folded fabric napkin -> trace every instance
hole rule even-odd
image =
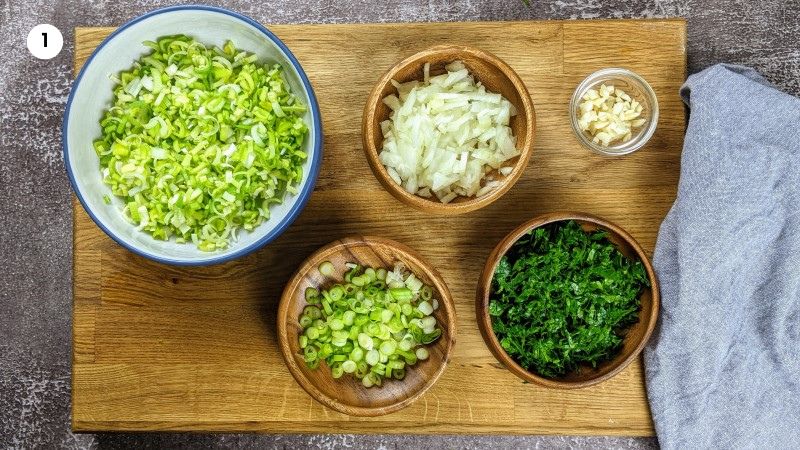
[[[770,87],[754,70],[738,66],[718,65],[690,77],[680,91],[691,111],[683,150],[678,195],[659,232],[653,261],[661,285],[662,305],[660,322],[645,353],[647,391],[660,445],[665,449],[702,448],[798,448],[800,441],[800,100]]]

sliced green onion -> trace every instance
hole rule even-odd
[[[312,299],[316,298],[319,294],[318,290],[312,287],[308,287],[305,291],[305,298],[308,303],[311,299]]]
[[[432,313],[435,308],[432,288],[423,284],[416,276],[399,266],[390,271],[348,263],[344,284],[334,284],[325,291],[307,287],[305,294],[307,305],[298,321],[305,332],[299,337],[305,360],[309,368],[317,368],[323,361],[330,369],[333,377],[338,378],[347,373],[359,378],[365,387],[381,386],[384,379],[401,379],[405,376],[407,367],[429,357],[429,351],[422,347],[435,341],[443,333]],[[319,272],[332,279],[335,268],[331,262],[327,261],[319,265]]]
[[[335,285],[328,291],[328,295],[329,295],[332,301],[337,301],[343,297],[345,293],[343,287],[339,285]]]
[[[397,342],[393,340],[387,340],[382,343],[381,344],[379,348],[380,352],[386,355],[391,355],[394,353],[398,346]]]
[[[403,351],[409,351],[414,346],[414,342],[413,339],[403,339],[398,343],[398,348]]]
[[[362,383],[364,387],[368,388],[372,387],[375,383],[374,382],[371,374],[366,374],[362,379]]]
[[[432,288],[429,286],[423,286],[420,290],[420,297],[422,300],[429,301],[432,299],[432,293],[433,295]]]
[[[422,314],[427,315],[432,314],[433,310],[433,308],[431,304],[426,301],[424,301],[419,304],[417,308]]]
[[[351,360],[346,361],[342,363],[342,368],[345,373],[352,373],[356,371],[357,365],[355,361]]]
[[[310,317],[312,319],[319,319],[323,315],[318,307],[313,305],[309,305],[304,308],[303,315]]]
[[[427,316],[420,319],[420,322],[423,328],[423,330],[432,330],[429,332],[432,332],[436,324],[436,320],[435,317],[431,316]],[[421,304],[419,308],[423,307],[422,306]],[[425,312],[421,310],[424,314]],[[432,314],[432,310],[431,308],[431,312]]]
[[[340,319],[335,318],[331,320],[329,325],[332,330],[342,330],[345,326],[343,321]],[[346,331],[344,335],[347,335]]]
[[[373,346],[373,340],[370,336],[365,333],[360,333],[358,336],[358,342],[361,348],[365,349],[366,350],[372,350]]]
[[[331,367],[331,371],[333,378],[339,378],[343,375],[344,371],[342,365],[340,364],[335,364]]]
[[[319,272],[323,275],[327,277],[332,277],[336,268],[333,265],[330,261],[325,261],[319,265]]]
[[[304,355],[306,362],[308,362],[316,360],[318,355],[317,352],[316,348],[313,346],[306,346],[304,349]]]
[[[413,296],[412,290],[408,288],[402,287],[392,288],[389,290],[392,297],[397,301],[410,300]]]
[[[406,366],[404,362],[399,360],[394,360],[396,361],[390,361],[387,365],[387,367],[392,369],[393,370],[398,369],[402,369]]]
[[[376,350],[374,349],[367,351],[365,359],[368,365],[373,366],[374,366],[379,363],[380,353]]]
[[[359,347],[355,347],[350,354],[350,359],[356,362],[358,362],[362,360],[363,359],[365,354],[363,349]]]
[[[409,275],[408,276],[405,281],[406,286],[413,292],[418,292],[423,286],[423,285],[422,281],[421,281],[415,277],[413,273]]]

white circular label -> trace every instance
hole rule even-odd
[[[51,59],[58,55],[62,49],[63,45],[63,37],[60,31],[52,25],[48,24],[38,24],[29,33],[27,39],[27,46],[32,55],[37,58],[46,60]]]

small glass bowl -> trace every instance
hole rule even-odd
[[[572,128],[577,138],[586,147],[602,155],[618,156],[631,153],[641,148],[650,140],[656,129],[659,115],[657,98],[651,86],[639,75],[629,70],[620,68],[606,68],[593,73],[584,79],[575,90],[570,101],[570,120]],[[606,147],[593,142],[590,133],[581,130],[578,121],[579,106],[583,97],[590,88],[599,89],[601,84],[611,85],[622,90],[643,106],[642,117],[646,120],[643,125],[633,130],[632,138],[625,142],[618,141]]]

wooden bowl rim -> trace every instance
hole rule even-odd
[[[492,251],[486,262],[479,281],[476,296],[476,312],[478,324],[484,340],[495,357],[520,379],[550,388],[569,389],[584,388],[598,384],[612,378],[628,366],[641,353],[651,336],[656,324],[660,307],[659,287],[656,275],[650,261],[637,241],[626,231],[612,222],[591,214],[580,212],[560,211],[541,215],[523,223],[503,238]],[[500,260],[520,237],[531,230],[553,223],[568,220],[589,222],[614,233],[626,242],[635,252],[644,266],[651,284],[651,311],[649,317],[640,317],[640,321],[647,320],[647,327],[640,341],[630,355],[619,363],[607,373],[591,379],[580,381],[566,381],[542,377],[527,370],[516,362],[502,347],[493,330],[488,311],[489,297],[493,275]]]
[[[303,262],[287,283],[281,296],[277,317],[277,329],[279,346],[284,360],[291,374],[302,388],[312,397],[324,405],[339,412],[353,416],[372,417],[388,414],[405,408],[416,400],[438,381],[445,370],[451,356],[456,337],[456,311],[452,296],[444,280],[435,268],[425,261],[415,250],[401,243],[385,238],[371,236],[351,235],[331,242],[318,249],[307,258]],[[444,313],[447,318],[445,328],[447,343],[439,366],[420,388],[407,398],[385,406],[371,407],[356,406],[344,403],[321,392],[313,382],[306,377],[293,356],[287,333],[290,306],[297,296],[293,295],[305,274],[331,255],[339,252],[343,249],[358,246],[385,247],[402,256],[403,261],[410,261],[422,268],[425,274],[430,280],[439,294],[440,308],[444,307]]]
[[[489,205],[501,197],[514,186],[528,165],[533,149],[535,134],[535,108],[526,85],[516,72],[500,58],[491,53],[474,47],[463,45],[444,44],[433,46],[407,57],[388,70],[378,81],[368,97],[362,119],[362,141],[367,160],[378,181],[396,198],[402,202],[423,211],[447,215],[467,213]],[[372,125],[378,119],[376,115],[377,107],[382,101],[381,92],[400,70],[413,63],[438,54],[451,52],[470,54],[487,62],[498,69],[508,78],[521,99],[522,107],[518,113],[523,115],[527,131],[524,136],[516,136],[521,145],[520,153],[511,173],[504,178],[500,186],[482,197],[472,197],[457,203],[452,202],[445,204],[437,200],[432,200],[409,193],[391,179],[383,165],[379,160],[379,149],[374,145],[375,135]]]

